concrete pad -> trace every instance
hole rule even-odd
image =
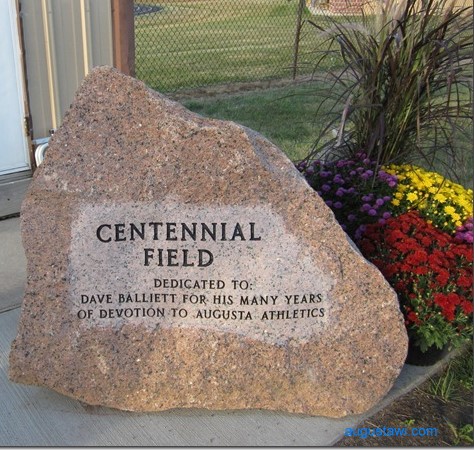
[[[31,171],[26,171],[14,174],[4,175],[0,178],[0,217],[8,216],[14,214],[20,213],[21,204],[31,181]]]
[[[132,413],[101,407],[92,407],[44,388],[15,384],[8,380],[8,356],[11,343],[15,336],[20,308],[0,314],[0,446],[329,446],[338,441],[343,435],[346,428],[353,428],[401,395],[409,391],[439,369],[441,363],[429,368],[405,366],[394,387],[383,401],[366,414],[338,419],[333,419],[267,411],[213,411],[193,409],[173,410],[157,413]]]
[[[15,308],[21,304],[26,280],[26,260],[21,241],[20,230],[20,220],[18,217],[0,221],[0,312]]]
[[[0,445],[17,446],[124,446],[226,446],[325,445],[335,441],[343,432],[344,428],[354,423],[354,418],[342,420],[319,418],[264,411],[237,411],[217,412],[202,410],[173,410],[160,413],[131,413],[100,407],[91,407],[46,389],[20,385],[10,382],[7,377],[9,347],[15,335],[20,309],[0,314]]]

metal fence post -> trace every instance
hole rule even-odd
[[[293,80],[295,80],[297,73],[298,58],[299,50],[300,35],[302,26],[302,15],[305,5],[305,0],[299,0],[296,23],[295,34],[294,46],[293,63]]]

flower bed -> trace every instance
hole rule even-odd
[[[472,336],[472,304],[473,226],[472,191],[448,180],[436,173],[409,165],[383,167],[376,172],[376,164],[360,152],[355,159],[326,162],[299,163],[297,167],[334,213],[340,224],[354,241],[366,258],[375,264],[398,294],[408,333],[413,343],[424,352],[431,348],[442,348],[446,345],[457,346]]]
[[[441,348],[447,344],[458,345],[470,337],[472,332],[472,269],[473,255],[471,246],[436,228],[421,217],[418,211],[413,210],[390,219],[384,225],[376,224],[368,225],[363,237],[358,244],[365,257],[376,265],[397,293],[409,335],[423,352],[434,346]]]

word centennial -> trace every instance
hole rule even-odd
[[[219,242],[252,241],[259,241],[263,238],[256,233],[254,221],[244,224],[239,223],[229,224],[225,222],[202,223],[194,222],[189,223],[171,222],[142,222],[138,223],[103,223],[96,228],[96,238],[103,243],[134,241],[140,240],[144,241]],[[149,266],[153,260],[159,266],[207,267],[211,265],[215,259],[213,253],[207,249],[200,248],[192,250],[184,248],[143,248],[143,266]]]

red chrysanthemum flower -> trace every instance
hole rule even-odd
[[[471,321],[473,312],[472,293],[472,247],[442,231],[422,219],[416,211],[411,211],[394,218],[390,218],[383,224],[372,224],[368,226],[365,233],[359,242],[362,253],[378,267],[397,293],[409,332],[419,333],[418,338],[422,340],[430,336],[444,342],[449,342],[463,336],[469,336],[472,331]]]

